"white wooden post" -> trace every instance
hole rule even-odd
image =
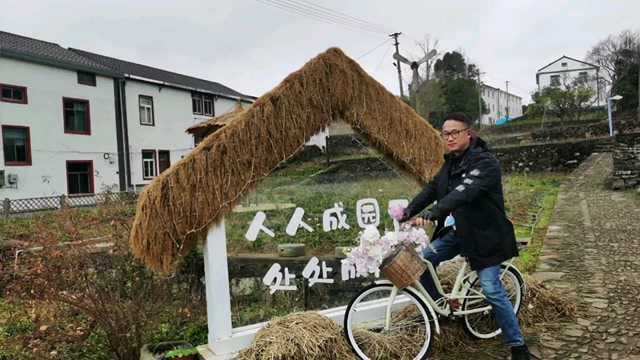
[[[232,336],[231,307],[227,256],[225,227],[223,218],[218,225],[213,225],[209,228],[204,247],[204,261],[208,330],[208,343],[211,348],[215,350],[215,344]]]

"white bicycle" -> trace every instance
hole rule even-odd
[[[429,261],[422,259],[434,280],[437,290],[443,297],[435,302],[418,280],[413,285],[400,290],[389,280],[380,280],[362,290],[348,305],[344,319],[344,327],[345,335],[354,352],[362,359],[426,359],[431,345],[433,325],[436,334],[440,334],[440,325],[436,314],[454,319],[463,317],[465,328],[468,333],[477,339],[489,339],[500,335],[501,331],[494,317],[491,306],[484,295],[475,271],[471,271],[466,260],[462,262],[450,293],[445,293],[435,270]],[[502,264],[500,278],[517,315],[525,292],[525,285],[521,273],[512,264],[513,259]],[[393,350],[385,344],[395,344],[401,344],[399,352],[397,345]]]

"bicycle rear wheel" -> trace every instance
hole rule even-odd
[[[422,299],[409,289],[399,291],[391,306],[390,321],[388,328],[385,328],[386,320],[386,313],[394,286],[390,284],[374,284],[361,291],[350,303],[347,308],[344,319],[344,329],[346,338],[356,355],[362,359],[425,359],[430,347],[432,336],[428,310]]]
[[[502,332],[496,320],[492,308],[484,311],[464,315],[465,330],[472,336],[479,339],[489,339],[498,336]],[[519,272],[511,267],[501,265],[501,269],[505,273],[501,277],[502,284],[513,307],[516,314],[518,313],[524,294],[524,282]],[[478,277],[473,282],[468,290],[462,307],[464,311],[471,311],[491,306],[484,296]]]

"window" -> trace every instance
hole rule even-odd
[[[22,104],[27,104],[27,88],[25,87],[4,84],[0,84],[0,101],[7,102],[17,103]]]
[[[578,83],[585,84],[588,82],[588,73],[586,72],[579,72],[577,80]]]
[[[156,177],[156,150],[142,150],[143,174],[143,179],[147,180]]]
[[[20,126],[12,126],[2,125],[2,137],[5,166],[27,166],[31,165],[30,133],[29,128]]]
[[[139,102],[140,124],[143,125],[148,125],[153,126],[154,124],[153,98],[149,96],[139,95]]]
[[[194,114],[203,115],[209,115],[214,116],[214,100],[212,95],[206,94],[196,93],[192,93],[192,108]]]
[[[68,98],[63,98],[64,133],[89,135],[91,134],[90,123],[89,101],[85,100]]]
[[[560,75],[551,75],[550,78],[550,85],[555,87],[556,86],[560,86]]]
[[[202,94],[192,93],[192,103],[193,113],[196,114],[203,114],[203,103]]]
[[[214,115],[213,98],[211,95],[204,95],[203,98],[203,105],[204,115],[208,115],[212,116]]]
[[[164,171],[170,167],[170,151],[163,150],[159,150],[158,153],[158,163],[159,173],[163,173]]]
[[[562,62],[561,65],[563,67],[567,67],[568,65],[568,63],[566,62]]]
[[[69,195],[78,194],[89,194],[94,193],[93,166],[92,161],[66,161],[68,193]]]
[[[96,86],[96,75],[92,73],[80,71],[78,71],[77,74],[77,82],[80,84],[91,86]]]

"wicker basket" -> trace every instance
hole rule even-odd
[[[400,246],[384,258],[381,264],[380,269],[385,276],[387,278],[397,287],[401,289],[411,285],[420,278],[420,277],[427,268],[425,263],[413,248],[409,246]]]

